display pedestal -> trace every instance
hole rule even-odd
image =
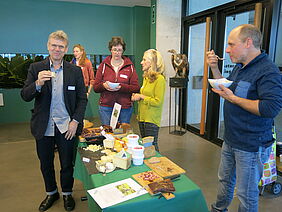
[[[182,136],[183,135],[186,133],[186,130],[180,126],[176,123],[177,117],[177,105],[179,105],[179,123],[182,124],[183,102],[182,103],[183,99],[182,95],[184,93],[182,92],[187,86],[188,79],[184,78],[170,78],[169,84],[170,88],[169,107],[169,132],[170,134]],[[174,99],[173,101],[175,102],[174,107],[174,119],[172,116],[172,105],[171,107],[172,101],[172,92],[173,88],[175,93]],[[179,96],[177,95],[178,93],[179,95]],[[173,126],[172,124],[173,121]]]

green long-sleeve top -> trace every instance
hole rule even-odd
[[[142,88],[141,86],[140,93],[146,96],[144,100],[140,100],[138,103],[138,114],[137,118],[139,122],[147,122],[157,124],[155,125],[160,126],[163,105],[164,99],[165,89],[166,85],[166,81],[163,75],[159,74],[154,82],[150,83],[148,78],[144,78]]]

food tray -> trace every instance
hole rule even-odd
[[[144,160],[144,163],[155,172],[160,175],[160,176],[164,178],[168,178],[182,174],[184,174],[186,171],[174,163],[166,157],[159,157],[157,158],[161,161],[158,163],[149,163],[149,161],[148,160]]]
[[[147,190],[149,194],[154,195],[158,195],[153,193],[149,187],[148,184],[153,183],[151,182],[155,182],[162,181],[164,179],[155,172],[153,171],[146,171],[148,172],[144,172],[133,175],[132,176],[137,182]],[[171,193],[161,193],[167,200],[171,199],[175,197],[175,195]],[[145,180],[148,179],[150,180]],[[147,176],[149,177],[146,177]]]

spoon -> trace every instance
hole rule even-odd
[[[221,58],[217,55],[214,56],[216,56],[218,60],[225,60],[225,58]]]

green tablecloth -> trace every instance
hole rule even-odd
[[[179,179],[173,182],[176,189],[175,198],[170,200],[166,200],[165,198],[158,199],[159,196],[151,196],[150,194],[146,194],[133,199],[127,201],[104,209],[103,211],[115,212],[119,212],[132,211],[136,212],[140,211],[145,212],[143,211],[149,212],[159,210],[163,212],[170,212],[174,211],[181,212],[207,212],[208,210],[206,203],[200,188],[195,184],[185,175],[181,175]],[[128,178],[135,174],[150,170],[145,164],[140,166],[136,166],[132,165],[128,170],[117,170],[104,176],[101,174],[97,174],[89,175],[82,161],[81,161],[79,153],[77,151],[76,163],[75,161],[74,177],[82,181],[84,186],[85,190],[87,190],[98,187],[121,180]],[[88,198],[88,204],[90,212],[95,212],[102,211],[93,199],[92,197],[87,194]]]

